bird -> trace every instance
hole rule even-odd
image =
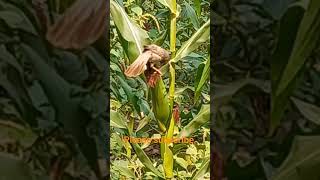
[[[140,75],[147,70],[152,71],[148,73],[152,74],[155,72],[160,75],[162,75],[161,71],[159,69],[161,66],[169,61],[171,53],[168,51],[157,45],[153,44],[149,45],[145,45],[143,51],[137,58],[125,71],[125,75],[128,77],[136,77]]]
[[[107,24],[106,26],[108,12],[109,8],[107,8],[107,1],[103,0],[76,0],[64,13],[54,24],[48,25],[46,34],[46,38],[50,43],[56,47],[63,49],[83,49],[87,47],[99,39],[103,34],[107,32]]]

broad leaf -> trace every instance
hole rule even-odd
[[[265,81],[256,79],[248,78],[249,79],[240,80],[232,82],[226,85],[219,86],[217,85],[213,85],[214,87],[214,95],[213,99],[215,108],[213,109],[215,110],[221,105],[227,102],[238,92],[242,89],[244,89],[250,87],[256,88],[266,93],[269,93],[270,91],[270,85],[269,81]]]
[[[196,29],[197,30],[200,26],[198,18],[194,9],[192,9],[194,8],[190,6],[188,2],[187,4],[186,1],[184,4],[186,9],[184,10],[186,10],[186,14],[187,16],[190,20],[193,25],[194,29]]]
[[[132,144],[132,146],[134,149],[139,159],[143,164],[144,166],[155,174],[159,177],[164,178],[162,174],[154,167],[150,159],[149,158],[141,148],[138,144]]]
[[[158,0],[158,2],[159,2],[163,5],[169,8],[171,12],[175,12],[173,10],[173,6],[171,2],[171,0]]]
[[[9,139],[13,139],[13,140],[18,142],[24,147],[28,147],[32,145],[36,140],[37,139],[37,135],[32,131],[30,127],[25,127],[12,121],[8,120],[0,119],[0,129],[1,127],[0,137],[5,137]]]
[[[130,61],[133,62],[138,56],[138,55],[142,53],[144,45],[148,44],[148,37],[149,39],[147,32],[140,28],[136,23],[132,21],[125,11],[118,3],[113,0],[111,0],[110,3],[110,8],[111,14],[118,31],[117,31],[122,41],[122,46],[124,49]]]
[[[177,62],[188,55],[202,44],[202,43],[209,42],[210,36],[210,20],[203,25],[203,26],[199,28],[196,32],[188,41],[184,42],[180,49],[177,51],[176,55],[171,61],[176,63]]]
[[[18,8],[10,4],[4,2],[0,2],[0,8],[3,9],[1,8],[6,9],[0,11],[0,19],[4,21],[10,28],[22,30],[33,34],[36,35],[38,35],[33,25],[23,12]]]
[[[210,159],[209,157],[205,159],[204,160],[200,168],[195,175],[196,176],[193,176],[192,180],[202,179],[203,176],[208,172],[210,163]],[[212,163],[214,163],[213,161]]]
[[[294,102],[298,109],[304,117],[305,117],[309,120],[316,124],[320,125],[320,107],[317,106],[303,101],[296,98],[292,98],[293,102]]]
[[[187,170],[188,163],[187,162],[187,161],[182,158],[178,157],[175,156],[174,158],[175,162],[185,169]]]
[[[320,1],[316,0],[310,0],[309,7],[305,13],[300,26],[298,32],[291,55],[285,69],[282,77],[279,83],[279,86],[276,92],[277,96],[278,95],[283,92],[290,83],[296,77],[298,73],[303,67],[307,59],[311,54],[314,49],[316,48],[320,35],[319,31],[320,27]]]
[[[39,180],[49,180],[49,177],[45,176],[40,177],[33,174],[31,168],[22,160],[15,157],[11,155],[0,152],[0,161],[1,165],[0,172],[0,179],[9,180]]]
[[[278,126],[285,111],[291,93],[294,89],[299,79],[292,80],[285,90],[280,94],[276,94],[280,85],[280,81],[290,57],[299,28],[300,23],[304,13],[304,7],[300,4],[295,4],[289,7],[281,19],[279,33],[279,37],[276,49],[272,56],[271,65],[271,82],[272,92],[271,90],[272,98],[272,102],[270,130],[269,134],[271,135]]]
[[[205,66],[203,68],[199,69],[198,70],[199,73],[197,74],[198,77],[198,74],[200,75],[200,79],[199,80],[195,86],[194,103],[197,102],[198,99],[201,93],[202,89],[204,85],[207,81],[208,78],[210,74],[210,59],[207,59],[205,62]]]
[[[264,0],[262,4],[262,5],[266,11],[267,10],[271,16],[276,19],[280,19],[283,14],[285,13],[286,9],[289,5],[291,3],[295,1],[293,0]]]
[[[320,136],[297,136],[294,140],[289,154],[286,159],[282,164],[275,174],[270,180],[303,180],[308,179],[312,180],[315,179],[319,179],[319,173],[318,171],[320,167]]]
[[[127,128],[126,121],[119,113],[120,112],[113,111],[115,110],[110,110],[110,126],[116,127],[118,128],[122,128],[126,129]]]
[[[193,133],[197,131],[202,126],[207,122],[209,121],[210,117],[210,105],[208,104],[204,104],[206,105],[203,105],[199,112],[190,123],[189,123],[183,128],[178,136],[179,137],[188,137]]]
[[[84,109],[80,108],[81,98],[72,97],[72,86],[67,82],[52,68],[46,63],[46,59],[41,57],[35,50],[26,44],[21,44],[20,50],[23,54],[23,58],[32,64],[36,76],[39,80],[42,87],[47,95],[50,102],[55,108],[57,113],[56,117],[57,121],[63,124],[66,131],[74,136],[78,143],[81,151],[86,158],[91,168],[95,171],[97,176],[98,171],[97,162],[98,156],[97,152],[96,143],[93,138],[88,135],[86,131],[86,125],[90,118],[90,117]]]
[[[125,167],[121,165],[113,164],[113,167],[119,170],[121,174],[122,175],[126,176],[126,177],[135,179],[137,178],[132,170],[131,170],[127,167]]]
[[[197,16],[200,16],[201,14],[201,0],[194,0],[194,6]]]

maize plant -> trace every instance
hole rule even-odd
[[[189,3],[178,4],[175,0],[150,2],[136,2],[128,1],[121,3],[113,0],[110,2],[111,22],[110,34],[111,38],[111,117],[111,178],[120,179],[195,179],[200,178],[209,179],[209,163],[210,145],[208,137],[208,124],[210,113],[208,96],[202,96],[204,89],[208,90],[208,84],[210,61],[207,50],[209,43],[210,22],[208,11],[202,13],[203,6],[206,2],[194,3],[192,7]],[[177,85],[181,78],[180,74],[183,70],[187,59],[192,58],[192,53],[202,51],[202,62],[195,67],[189,68],[190,73],[197,69],[194,79],[195,83],[194,87],[186,88]],[[188,144],[168,142],[160,142],[162,140],[177,138],[192,138],[193,134],[202,137],[203,142],[198,141]],[[146,141],[134,142],[133,138],[159,138],[159,143],[153,143]],[[193,97],[188,99],[188,108],[183,103],[183,94],[188,93],[188,89],[192,91]],[[188,114],[190,118],[180,122],[180,114]],[[141,18],[147,15],[151,17],[152,21]],[[163,18],[155,12],[163,10]],[[184,106],[186,110],[181,113],[180,106]],[[185,27],[179,30],[182,35],[178,35],[178,27]],[[179,23],[179,18],[183,20]]]

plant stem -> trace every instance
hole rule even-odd
[[[173,134],[174,126],[174,121],[172,117],[172,113],[174,101],[175,83],[175,71],[174,64],[173,62],[169,62],[170,81],[169,90],[169,103],[170,109],[169,126],[167,125],[168,129],[167,127],[166,137],[168,138],[172,138]],[[171,59],[175,58],[176,50],[176,27],[177,9],[176,0],[172,0],[171,3],[172,10],[171,14],[170,23],[170,43]],[[173,177],[173,155],[171,149],[169,148],[169,144],[164,144],[164,148],[160,148],[163,154],[163,158],[165,175],[166,179],[172,179]]]
[[[171,58],[172,60],[175,56],[176,52],[176,27],[177,11],[177,7],[176,0],[173,0],[171,1],[172,9],[170,23],[170,44]],[[169,92],[169,96],[170,110],[172,113],[173,105],[174,96],[175,86],[175,67],[173,63],[171,62],[169,62],[170,81]],[[172,114],[171,112],[170,114]]]
[[[176,0],[172,0],[171,2],[172,4],[172,8],[173,6],[172,11],[174,12],[171,12],[170,29],[170,44],[171,58],[175,57],[176,47],[176,16],[177,12],[175,11],[177,11]]]

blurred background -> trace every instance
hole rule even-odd
[[[320,96],[319,85],[320,81],[319,58],[319,2],[312,0],[308,1],[284,0],[216,0],[211,5],[212,32],[211,46],[214,59],[211,65],[212,80],[211,85],[213,114],[212,121],[213,156],[211,157],[214,164],[211,173],[217,179],[238,180],[242,179],[259,180],[266,179],[270,180],[305,179],[318,179],[320,174],[316,169],[320,166],[319,155],[320,138],[319,134]]]

